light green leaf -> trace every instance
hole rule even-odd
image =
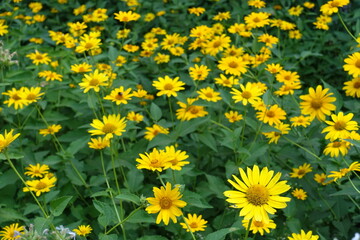
[[[134,203],[138,205],[140,205],[140,199],[137,195],[129,193],[124,193],[120,194],[114,197],[117,199],[120,199],[125,201],[129,201]]]
[[[50,212],[55,216],[60,216],[62,214],[66,207],[73,197],[71,196],[65,196],[58,198],[52,201],[51,200],[50,207]]]
[[[226,235],[232,232],[240,230],[238,229],[240,228],[235,228],[231,227],[233,228],[227,228],[219,230],[208,235],[207,236],[205,239],[206,240],[220,240],[224,239]]]
[[[153,121],[158,121],[162,116],[162,112],[159,106],[158,106],[154,103],[152,101],[150,108],[150,113],[152,117],[155,120]]]

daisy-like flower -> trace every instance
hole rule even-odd
[[[114,13],[115,17],[115,19],[121,22],[125,22],[136,21],[142,16],[140,14],[132,12],[132,11],[125,12],[123,11],[119,11],[119,13]]]
[[[318,240],[319,238],[319,236],[317,235],[312,235],[312,231],[310,231],[306,233],[305,233],[304,229],[303,231],[302,229],[300,234],[292,233],[292,236],[287,238],[289,239],[287,240]]]
[[[277,37],[270,35],[266,33],[263,34],[258,37],[258,42],[261,42],[266,43],[264,44],[270,48],[272,48],[274,44],[277,44],[279,40]]]
[[[10,132],[7,132],[7,130],[5,130],[4,134],[0,134],[0,152],[1,152],[5,149],[16,139],[20,136],[20,133],[13,135],[13,129],[11,129]]]
[[[299,189],[298,188],[294,189],[291,193],[292,195],[298,199],[303,200],[305,200],[307,198],[307,194],[303,189]]]
[[[264,7],[266,6],[266,2],[265,2],[261,0],[248,0],[248,5],[251,6],[252,6],[259,9]]]
[[[344,59],[345,64],[346,63],[343,67],[345,71],[346,71],[351,75],[356,78],[356,77],[360,76],[360,52],[356,52],[354,53],[348,57],[349,58]]]
[[[186,217],[184,217],[186,223],[180,223],[183,228],[187,230],[187,232],[191,231],[192,232],[201,231],[205,231],[207,221],[202,218],[202,215],[192,214],[188,214],[186,219]]]
[[[168,128],[165,128],[157,124],[155,124],[151,127],[146,127],[146,130],[144,138],[150,141],[154,138],[159,134],[169,134],[169,132]]]
[[[207,66],[203,65],[198,66],[196,63],[194,67],[190,67],[189,70],[190,77],[194,80],[200,80],[198,81],[205,80],[208,75],[210,71],[210,70]]]
[[[325,182],[327,177],[326,174],[322,173],[320,174],[315,174],[314,176],[314,180],[318,183],[323,185],[327,185],[326,184]]]
[[[252,104],[256,102],[254,101],[260,100],[260,96],[262,95],[261,89],[259,89],[257,85],[253,85],[252,83],[248,82],[245,87],[243,84],[240,84],[241,91],[238,90],[234,88],[233,87],[231,92],[229,92],[233,95],[232,97],[235,101],[235,103],[239,102],[243,102],[241,103],[246,106],[248,103]]]
[[[20,98],[24,99],[28,104],[36,102],[40,99],[43,94],[44,96],[44,93],[41,93],[41,87],[33,87],[29,88],[25,87],[22,87],[20,90]]]
[[[207,88],[203,88],[196,92],[199,94],[199,98],[210,102],[216,102],[222,99],[219,92],[214,91],[214,89],[210,87],[205,87]]]
[[[229,179],[228,181],[236,190],[225,191],[224,194],[227,198],[226,201],[232,204],[231,207],[236,208],[241,208],[239,215],[244,217],[245,220],[261,221],[267,224],[270,220],[268,214],[275,214],[277,209],[281,209],[287,206],[286,202],[290,202],[291,198],[279,196],[283,193],[289,190],[290,188],[286,181],[279,181],[282,173],[276,173],[274,176],[274,171],[269,171],[267,167],[265,167],[260,171],[258,166],[254,164],[253,169],[247,168],[247,173],[241,168],[239,168],[240,175],[242,180],[240,180],[236,175],[232,175],[235,180],[235,182]]]
[[[265,70],[266,70],[271,73],[274,74],[279,73],[282,69],[283,71],[283,67],[279,64],[271,63],[273,64],[267,64]]]
[[[126,119],[130,121],[140,122],[143,121],[144,116],[139,113],[134,113],[136,112],[132,111],[128,113]]]
[[[172,188],[171,183],[166,183],[166,187],[161,186],[161,188],[153,187],[154,197],[150,197],[146,199],[150,204],[145,210],[150,214],[158,213],[156,221],[156,225],[163,221],[165,225],[168,225],[170,219],[175,223],[177,223],[177,217],[182,215],[181,207],[182,208],[188,204],[184,201],[180,200],[182,196],[180,192],[178,187]]]
[[[281,122],[280,123],[280,124],[273,126],[279,131],[264,132],[261,134],[265,135],[266,138],[270,139],[269,142],[269,143],[273,143],[277,144],[281,136],[285,134],[288,134],[290,130],[291,129],[289,124],[285,124]]]
[[[228,112],[227,112],[224,114],[226,118],[227,118],[230,123],[233,123],[239,121],[243,119],[243,115],[236,111],[230,111]]]
[[[347,154],[350,147],[350,143],[346,141],[335,141],[328,144],[327,145],[323,152],[325,155],[329,155],[332,157],[338,157],[341,152],[342,157],[343,156],[345,156]]]
[[[248,27],[252,29],[253,28],[258,28],[263,27],[270,24],[270,21],[269,16],[272,14],[264,12],[260,12],[256,13],[257,12],[251,12],[250,14],[244,17],[245,22],[247,26]]]
[[[111,101],[116,103],[116,105],[125,104],[127,104],[129,99],[130,101],[132,96],[131,92],[130,94],[131,90],[130,88],[126,89],[125,90],[123,86],[120,86],[120,87],[113,90],[112,90],[110,94],[104,97],[105,100],[111,100]]]
[[[227,87],[233,87],[235,85],[239,84],[239,79],[238,79],[233,76],[228,77],[222,74],[220,74],[220,77],[214,79],[216,84]]]
[[[124,131],[125,133],[126,122],[125,117],[121,118],[121,114],[111,114],[107,116],[103,116],[103,122],[98,119],[94,119],[92,123],[90,125],[94,128],[96,129],[92,130],[87,131],[92,135],[104,135],[108,138],[112,138],[114,135],[121,136]]]
[[[292,83],[300,81],[299,79],[299,75],[295,72],[283,70],[281,70],[275,77],[278,82],[288,83]]]
[[[351,121],[354,115],[353,113],[350,113],[346,115],[345,116],[343,112],[339,112],[338,115],[334,114],[331,115],[332,121],[325,121],[329,126],[323,129],[322,133],[328,132],[326,136],[325,135],[325,139],[330,139],[330,141],[333,141],[337,139],[345,139],[349,137],[350,135],[350,131],[354,130],[358,130],[358,123],[355,121]]]
[[[348,4],[349,4],[350,1],[348,0],[331,0],[333,1],[329,1],[321,6],[320,9],[321,12],[326,15],[331,15],[338,12],[339,10],[338,8],[342,7]]]
[[[44,64],[48,65],[51,61],[51,60],[47,53],[41,53],[36,50],[35,49],[35,53],[31,53],[26,55],[26,57],[30,58],[35,65]]]
[[[52,124],[54,125],[49,125],[48,127],[44,129],[40,129],[39,131],[39,135],[40,134],[44,136],[46,136],[50,134],[50,135],[54,135],[55,133],[59,132],[62,127],[60,126],[62,125]]]
[[[332,181],[336,181],[341,178],[342,178],[348,174],[350,172],[348,168],[343,168],[338,171],[330,171],[331,175],[330,173],[327,177],[329,178],[333,178]]]
[[[298,5],[297,6],[291,7],[288,11],[290,15],[294,16],[298,16],[303,12],[304,8],[302,6]]]
[[[12,89],[2,93],[2,95],[6,95],[9,96],[9,99],[5,100],[4,103],[5,104],[9,107],[13,105],[15,106],[13,106],[15,110],[24,108],[24,107],[28,105],[29,103],[25,98],[24,100],[23,91],[22,87],[21,89],[12,88]]]
[[[50,192],[51,188],[55,186],[55,182],[57,181],[56,177],[51,177],[45,176],[45,177],[39,180],[32,180],[26,181],[26,183],[27,187],[24,187],[23,190],[25,192],[31,191],[34,192],[37,197],[46,192]]]
[[[202,7],[191,7],[193,8],[189,8],[187,9],[190,14],[195,14],[193,15],[199,16],[204,13],[206,9]]]
[[[265,108],[262,110],[256,113],[257,116],[256,117],[261,121],[265,123],[267,123],[271,126],[280,124],[281,121],[286,119],[285,115],[287,113],[276,104],[272,106],[269,109]]]
[[[91,233],[92,229],[90,225],[79,225],[77,229],[73,229],[73,230],[77,235],[82,236],[86,236]]]
[[[220,21],[227,20],[231,18],[230,12],[228,11],[226,12],[219,12],[216,16],[215,15],[212,19],[216,21]]]
[[[177,150],[176,149],[174,146],[166,146],[165,149],[165,154],[166,154],[168,159],[171,164],[170,168],[174,170],[176,170],[180,171],[182,168],[184,166],[190,163],[189,161],[184,161],[184,160],[188,159],[189,156],[187,155],[185,151]]]
[[[297,178],[301,179],[308,173],[312,171],[312,168],[310,164],[306,163],[304,163],[304,164],[298,167],[299,168],[295,168],[291,169],[294,170],[290,173],[290,177],[293,178]]]
[[[153,152],[143,154],[139,154],[140,158],[135,159],[139,163],[135,166],[139,169],[147,169],[153,171],[157,171],[161,172],[165,169],[170,168],[172,165],[171,160],[166,153],[162,150],[158,151],[155,147],[152,151]]]
[[[270,218],[268,223],[266,223],[263,221],[258,221],[253,219],[250,226],[250,230],[251,230],[253,234],[256,234],[258,231],[262,237],[266,231],[266,233],[270,233],[270,229],[274,229],[276,228],[276,224]],[[249,225],[249,220],[244,219],[243,218],[242,223],[245,229],[247,229]]]
[[[89,34],[85,34],[79,38],[81,39],[78,46],[76,47],[75,52],[80,53],[84,53],[85,51],[89,51],[96,50],[100,49],[101,41],[102,40],[98,38]]]
[[[164,63],[168,63],[170,60],[170,55],[160,53],[156,53],[158,54],[154,57],[154,61],[158,64]]]
[[[167,95],[165,96],[169,97],[173,96],[175,97],[177,96],[177,92],[186,89],[183,87],[185,84],[185,83],[181,81],[179,81],[179,77],[176,77],[173,79],[166,75],[164,78],[160,77],[158,77],[158,80],[153,82],[152,86],[153,85],[159,91],[157,94],[157,96]]]
[[[198,99],[195,98],[187,98],[187,103],[180,102],[177,102],[180,107],[180,108],[176,110],[176,115],[178,120],[179,119],[182,121],[188,121],[195,118],[202,117],[206,116],[208,113],[205,109],[205,107],[203,106],[194,105],[193,103]]]
[[[44,78],[45,78],[46,81],[53,81],[55,80],[62,81],[62,77],[63,77],[62,75],[55,72],[48,70],[44,70],[46,71],[42,71],[38,73],[38,76]]]
[[[311,123],[311,118],[309,116],[305,116],[301,115],[299,116],[298,116],[290,118],[291,123],[292,122],[291,126],[294,127],[303,126],[301,127],[306,127],[310,125]]]
[[[331,97],[332,93],[328,93],[329,89],[328,88],[322,89],[322,85],[318,85],[315,90],[311,86],[309,89],[309,94],[300,96],[300,99],[302,99],[302,102],[300,102],[301,113],[305,115],[310,115],[311,119],[314,119],[315,117],[320,120],[323,121],[325,120],[325,116],[331,114],[331,111],[334,111],[337,107],[332,103],[336,101],[336,97]]]
[[[24,226],[19,226],[19,224],[17,223],[15,223],[8,226],[5,226],[1,232],[0,230],[0,236],[2,240],[12,240],[19,239],[24,232],[25,229]]]
[[[37,163],[36,165],[29,164],[29,166],[24,169],[28,170],[23,174],[30,176],[32,178],[39,177],[41,178],[47,174],[49,169],[49,166],[45,164],[41,164]]]
[[[360,98],[360,77],[356,77],[349,81],[344,82],[344,86],[345,85],[342,89],[345,90],[346,97],[347,96],[348,96]]]
[[[96,138],[91,138],[89,143],[88,141],[89,148],[96,149],[96,150],[100,150],[110,146],[110,141],[107,137],[101,138],[103,137],[100,137]]]
[[[204,43],[203,45],[205,52],[211,56],[214,56],[221,51],[222,51],[230,46],[231,41],[230,37],[225,35],[225,34],[220,35],[222,36],[215,36]]]
[[[349,167],[348,168],[349,171],[360,171],[360,163],[358,161],[354,161],[356,162],[351,163]]]
[[[109,78],[108,77],[105,73],[100,73],[98,69],[97,69],[92,73],[88,74],[84,74],[84,78],[83,78],[81,83],[79,83],[80,88],[83,89],[84,89],[84,93],[86,93],[92,89],[96,92],[99,92],[100,90],[100,86],[107,86],[108,84],[107,82]]]
[[[240,76],[242,74],[247,72],[247,63],[249,62],[245,61],[242,57],[238,57],[228,56],[230,57],[225,57],[221,58],[218,65],[216,66],[227,74],[228,74],[236,76]]]
[[[89,64],[85,62],[80,64],[75,64],[71,65],[71,71],[72,71],[76,73],[82,73],[91,72],[92,70],[92,65]]]

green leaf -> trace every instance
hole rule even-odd
[[[223,194],[224,190],[225,189],[227,188],[225,184],[224,185],[224,180],[218,177],[206,174],[206,177],[208,181],[209,185],[209,186],[213,186],[208,190],[214,192],[217,196],[219,198],[224,198]]]
[[[213,206],[209,205],[203,198],[202,196],[196,193],[189,191],[186,190],[184,193],[183,198],[184,201],[188,203],[188,205],[193,206],[200,208],[213,208]]]
[[[66,207],[73,197],[71,196],[65,196],[58,198],[52,201],[51,200],[50,207],[50,212],[55,216],[60,216],[62,214]]]
[[[18,220],[26,221],[26,217],[25,219],[22,214],[19,213],[15,210],[11,208],[0,208],[0,214],[1,218],[0,219],[0,223],[4,222],[8,222],[13,221],[11,222]]]
[[[224,239],[226,235],[232,232],[240,230],[238,229],[240,228],[236,228],[232,227],[233,228],[227,228],[219,230],[208,235],[207,236],[205,239],[206,240],[220,240]]]
[[[157,235],[153,235],[149,236],[145,236],[137,239],[140,240],[167,240],[167,238]]]
[[[19,159],[24,158],[24,155],[17,153],[9,153],[7,154],[10,160],[11,159]],[[0,158],[1,160],[5,160],[7,159],[3,153],[0,153]]]
[[[99,238],[99,240],[118,240],[118,236],[115,234],[106,235],[102,233],[100,233]]]
[[[158,106],[153,102],[152,101],[150,108],[150,113],[154,121],[158,121],[162,116],[162,112],[159,106]]]
[[[216,152],[218,152],[217,145],[215,139],[210,132],[206,132],[202,134],[198,134],[198,139],[199,137],[200,142],[204,143],[204,144],[212,149]]]
[[[41,233],[46,229],[48,229],[50,224],[51,224],[52,220],[52,217],[46,218],[42,217],[38,217],[34,219],[35,230],[40,233]]]
[[[345,139],[344,140],[348,142],[349,142],[358,148],[360,148],[360,141],[359,140]]]
[[[129,201],[134,203],[138,205],[140,205],[140,199],[137,195],[129,193],[124,193],[120,194],[114,197],[117,199],[120,199],[125,201]]]
[[[149,214],[144,211],[140,210],[133,214],[127,221],[129,223],[155,223],[155,220],[152,214]]]
[[[66,153],[67,152],[73,155],[77,153],[78,151],[86,146],[89,138],[88,136],[84,136],[84,137],[78,139],[72,142],[68,148],[66,149]]]

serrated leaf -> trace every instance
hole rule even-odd
[[[66,207],[73,197],[71,196],[64,196],[59,198],[58,198],[52,201],[51,200],[50,207],[50,212],[51,212],[53,216],[60,216],[62,214]]]

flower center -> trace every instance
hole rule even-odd
[[[193,229],[198,227],[198,224],[196,222],[192,222],[188,225],[191,226],[189,227]]]
[[[196,114],[200,111],[199,110],[198,108],[194,106],[190,106],[188,111],[192,114]]]
[[[43,56],[41,55],[36,55],[36,59],[38,60],[42,60],[43,58]]]
[[[35,100],[36,99],[36,95],[32,93],[30,93],[28,94],[26,99],[29,100]]]
[[[356,81],[358,82],[355,82],[353,86],[355,89],[359,89],[360,87],[360,81]]]
[[[204,95],[208,98],[213,98],[213,94],[210,92],[209,92]]]
[[[334,125],[335,130],[340,131],[346,129],[346,123],[343,121],[337,121]]]
[[[117,93],[115,98],[118,100],[123,100],[124,98],[123,93],[121,92],[119,92]]]
[[[251,186],[248,190],[247,189],[246,195],[249,202],[250,203],[256,206],[258,206],[263,205],[267,203],[269,198],[269,193],[265,186],[259,184]]]
[[[164,90],[172,90],[173,89],[173,85],[171,83],[167,83],[166,85],[165,83]]]
[[[106,123],[103,127],[102,130],[105,134],[112,133],[118,128],[116,126],[110,123]]]
[[[360,68],[360,59],[359,59],[355,62],[355,66],[358,68]]]
[[[253,225],[255,225],[257,227],[263,227],[264,225],[262,221],[259,221],[253,220]]]
[[[213,43],[213,47],[216,48],[220,47],[221,45],[221,41],[216,41]]]
[[[267,111],[266,116],[270,118],[273,118],[275,115],[274,111]]]
[[[172,202],[169,198],[165,197],[163,197],[160,201],[161,210],[162,209],[168,209],[172,206]]]
[[[236,62],[232,61],[227,65],[231,68],[237,68],[238,66],[238,64]]]
[[[316,109],[316,110],[321,108],[322,106],[322,101],[320,100],[312,100],[311,105],[312,108]]]
[[[247,91],[243,91],[245,92],[242,92],[241,96],[246,99],[252,98],[250,97],[252,96],[251,92]]]
[[[253,20],[253,22],[257,23],[261,21],[261,19],[257,17],[256,16]]]
[[[40,181],[36,186],[36,189],[40,190],[46,188],[47,186],[47,184]]]
[[[84,47],[86,49],[90,49],[94,47],[94,46],[91,42],[87,42]]]
[[[341,147],[341,142],[333,142],[332,146],[333,148],[337,148]]]
[[[299,176],[304,175],[305,175],[306,171],[305,173],[305,170],[302,169],[298,171],[298,175],[301,175]]]
[[[99,80],[95,78],[92,78],[89,83],[90,86],[97,86],[99,84]]]
[[[21,100],[21,96],[20,98],[17,94],[13,94],[15,95],[12,95],[12,99],[15,100]]]

